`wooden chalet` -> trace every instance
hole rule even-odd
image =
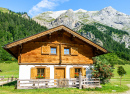
[[[87,73],[91,73],[86,71],[90,71],[90,67],[93,63],[93,61],[92,57],[108,53],[108,51],[102,47],[96,44],[90,40],[84,37],[72,30],[65,26],[61,25],[61,26],[56,27],[31,36],[5,45],[4,49],[9,53],[15,57],[17,60],[18,58],[19,70],[19,79],[39,79],[37,78],[44,79],[53,79],[68,78],[66,79],[74,78],[78,76],[79,71],[81,71],[82,75],[82,76],[87,77]]]

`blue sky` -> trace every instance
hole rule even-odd
[[[75,10],[82,9],[89,11],[93,11],[100,10],[106,7],[111,6],[115,9],[126,14],[130,15],[130,0],[0,0],[0,7],[8,8],[9,9],[16,12],[26,12],[32,17],[40,13],[47,11],[53,11],[66,10],[71,9]]]

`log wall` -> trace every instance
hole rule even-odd
[[[62,30],[60,33],[58,32],[53,33],[36,39],[26,43],[22,44],[22,48],[21,46],[19,50],[18,62],[21,63],[55,63],[60,64],[58,63],[65,64],[93,64],[93,62],[92,58],[94,55],[92,46],[89,45],[77,38],[66,32],[62,32]],[[57,53],[56,55],[48,54],[42,54],[42,46],[46,46],[55,47],[57,48]],[[64,55],[64,46],[65,48],[69,48],[73,47],[78,48],[78,55],[71,55],[71,52],[70,55]]]

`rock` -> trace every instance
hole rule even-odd
[[[83,33],[85,32],[83,30],[81,34],[81,35],[87,38],[92,41],[101,46],[103,46],[103,42],[97,38],[95,38],[95,35],[90,32]]]
[[[27,14],[23,14],[22,17],[28,19],[29,19],[29,16]]]
[[[116,34],[112,34],[112,36],[113,40],[114,40],[120,43],[125,43],[125,47],[129,49],[130,49],[129,46],[130,48],[130,35],[123,35],[123,37],[121,37]]]

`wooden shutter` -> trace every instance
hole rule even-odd
[[[70,78],[74,78],[75,74],[75,69],[74,68],[70,68]]]
[[[42,46],[42,52],[41,50],[42,54],[50,54],[50,46]]]
[[[33,67],[32,69],[31,67],[31,79],[36,79],[37,73],[37,68]]]
[[[45,69],[45,79],[50,79],[50,69],[51,68],[47,67]]]
[[[78,48],[74,47],[71,47],[71,55],[78,55]]]
[[[86,68],[82,68],[82,76],[85,76],[86,78]]]

